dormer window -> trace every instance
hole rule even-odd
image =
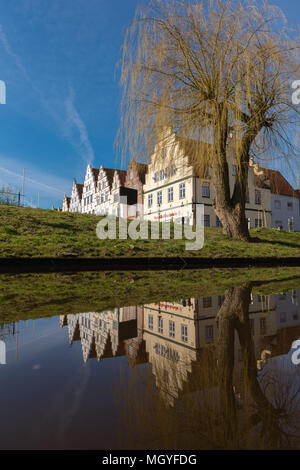
[[[161,170],[160,173],[160,179],[161,181],[164,180],[165,175],[164,170]]]

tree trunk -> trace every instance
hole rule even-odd
[[[224,235],[234,238],[238,238],[242,239],[249,240],[248,220],[246,218],[245,213],[245,209],[242,208],[242,204],[238,203],[235,207],[233,207],[226,205],[217,206],[215,203],[214,209],[219,219],[222,224],[223,230]]]

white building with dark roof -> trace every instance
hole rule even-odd
[[[72,190],[69,207],[69,211],[72,212],[81,212],[82,210],[82,202],[83,184],[76,183],[78,182],[74,178],[73,183]]]
[[[96,192],[99,170],[94,168],[90,164],[89,163],[87,167],[83,188],[82,199],[82,213],[95,214],[95,204]]]
[[[272,228],[281,228],[285,230],[300,232],[300,199],[299,195],[279,171],[264,169],[265,176],[269,180],[271,189],[271,199],[272,221]]]

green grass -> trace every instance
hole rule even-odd
[[[275,268],[253,269],[238,269],[222,270],[218,269],[191,271],[159,272],[153,271],[124,273],[94,272],[67,274],[34,274],[0,275],[0,323],[21,320],[54,316],[62,314],[72,314],[93,311],[102,311],[125,306],[134,306],[163,301],[170,302],[180,299],[195,297],[203,297],[223,294],[228,288],[245,284],[251,282],[253,286],[253,292],[266,295],[277,292],[285,292],[289,290],[300,288],[300,268]]]
[[[212,257],[296,257],[300,257],[300,234],[295,233],[279,232],[275,230],[263,229],[251,230],[251,243],[240,240],[233,240],[223,235],[221,229],[211,228],[205,229],[205,241],[204,248],[199,251],[186,251],[185,246],[185,240],[122,240],[99,240],[96,236],[96,226],[100,218],[94,215],[63,213],[48,210],[0,206],[0,257],[64,257],[68,256],[89,257],[159,257],[163,256]]]

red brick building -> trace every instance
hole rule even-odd
[[[145,183],[145,175],[147,172],[148,165],[137,162],[132,158],[129,162],[127,172],[125,183],[125,187],[137,190],[137,202],[140,207],[144,206],[143,205],[143,186]],[[131,218],[137,217],[143,215],[141,212],[141,209],[137,209],[137,211],[135,207],[133,212],[128,217]]]

